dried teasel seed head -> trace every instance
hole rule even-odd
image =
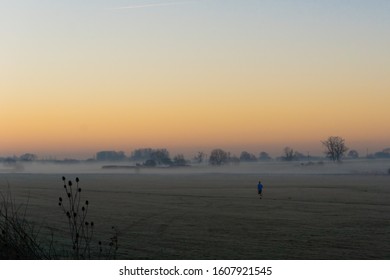
[[[62,202],[62,197],[59,197],[59,201]]]
[[[87,201],[86,199],[85,204],[88,205],[89,203],[88,199]]]
[[[71,196],[71,194],[69,193],[67,193],[68,198],[72,197]]]
[[[100,241],[97,243],[100,245],[102,245],[102,242]]]
[[[87,222],[85,222],[85,225],[88,226],[90,224]]]
[[[91,222],[91,226],[93,227],[94,226],[94,222]]]
[[[63,175],[62,177],[62,181],[65,181],[66,179]]]
[[[78,188],[78,192],[81,192],[81,188]]]
[[[72,181],[69,180],[68,183],[69,186],[72,186]]]
[[[83,206],[81,210],[84,211],[85,211],[85,207]]]
[[[62,206],[62,203],[60,202],[57,204],[60,206]]]
[[[79,182],[79,178],[77,176],[75,180],[77,182]]]

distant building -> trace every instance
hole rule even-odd
[[[119,152],[113,151],[101,151],[96,154],[96,160],[99,161],[122,161],[126,159],[126,156],[124,152],[120,151]]]

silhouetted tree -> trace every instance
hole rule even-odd
[[[131,160],[138,161],[144,161],[144,165],[148,160],[152,160],[154,161],[156,165],[170,165],[173,163],[170,157],[169,152],[167,149],[158,149],[147,148],[143,148],[132,151],[130,158]]]
[[[170,165],[172,164],[172,160],[170,158],[169,153],[167,149],[157,149],[152,151],[151,159],[156,160],[154,161],[158,164]]]
[[[136,160],[134,161],[141,160],[139,161],[144,160],[151,159],[152,157],[153,149],[149,148],[140,148],[142,149],[137,149],[133,151],[132,152],[130,158],[132,160]]]
[[[209,159],[209,163],[213,165],[221,165],[227,163],[228,159],[229,158],[228,153],[221,149],[214,149],[211,153]]]
[[[22,161],[33,161],[37,160],[37,156],[35,154],[27,153],[22,155],[18,158]]]
[[[348,149],[345,144],[345,140],[342,138],[338,136],[332,136],[321,143],[326,147],[325,154],[325,155],[331,159],[331,160],[340,162],[342,159],[344,155],[348,150]]]
[[[180,155],[176,155],[173,159],[173,165],[176,166],[185,166],[187,165],[187,161],[184,156],[183,154],[178,154]]]
[[[250,162],[257,161],[257,160],[256,156],[246,151],[243,151],[240,156],[239,160],[242,161]]]
[[[194,157],[194,159],[193,157],[194,162],[198,163],[202,163],[204,160],[206,156],[203,152],[198,152]]]
[[[240,162],[239,156],[238,158],[236,155],[233,154],[232,156],[229,152],[228,155],[228,160],[226,160],[230,163],[237,164],[241,163]]]
[[[271,158],[267,152],[261,152],[259,155],[259,156],[258,160],[262,161],[266,161],[271,160]]]
[[[355,159],[359,158],[359,155],[357,151],[355,150],[351,150],[349,151],[347,156],[350,158]]]
[[[287,161],[291,161],[294,160],[294,151],[293,149],[289,147],[285,147],[283,150],[284,154],[284,156],[282,156],[283,159]]]

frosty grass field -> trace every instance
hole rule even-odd
[[[263,163],[243,164],[218,168],[199,166],[177,169],[102,170],[100,165],[90,165],[50,166],[37,163],[25,166],[23,170],[0,169],[0,191],[6,192],[8,184],[17,203],[28,204],[27,217],[42,228],[41,235],[46,233],[44,228],[49,227],[55,238],[66,236],[66,219],[58,205],[58,197],[63,195],[62,176],[74,180],[76,176],[80,178],[83,198],[90,200],[90,216],[96,225],[97,238],[108,236],[112,226],[118,228],[119,246],[117,258],[122,259],[390,259],[390,175],[386,173],[390,165],[390,161],[347,161],[340,165],[330,163],[307,165],[296,163]],[[264,185],[264,195],[262,200],[258,199],[256,185],[260,178]]]

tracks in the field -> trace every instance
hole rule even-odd
[[[154,192],[148,192],[126,191],[115,192],[120,193],[132,195],[148,196],[171,197],[176,197],[181,199],[182,201],[187,198],[194,199],[199,199],[208,202],[204,205],[198,205],[201,207],[206,207],[212,204],[214,199],[225,199],[229,201],[240,200],[244,200],[253,201],[254,199],[259,200],[257,195],[249,196],[227,196],[221,195],[189,194],[172,193]],[[374,206],[390,207],[390,203],[374,203],[355,201],[349,201],[315,200],[310,200],[290,198],[278,198],[274,196],[269,196],[265,195],[261,201],[277,201],[299,203],[313,204],[317,204],[348,205]],[[110,191],[92,191],[95,192],[99,192],[110,193]]]

